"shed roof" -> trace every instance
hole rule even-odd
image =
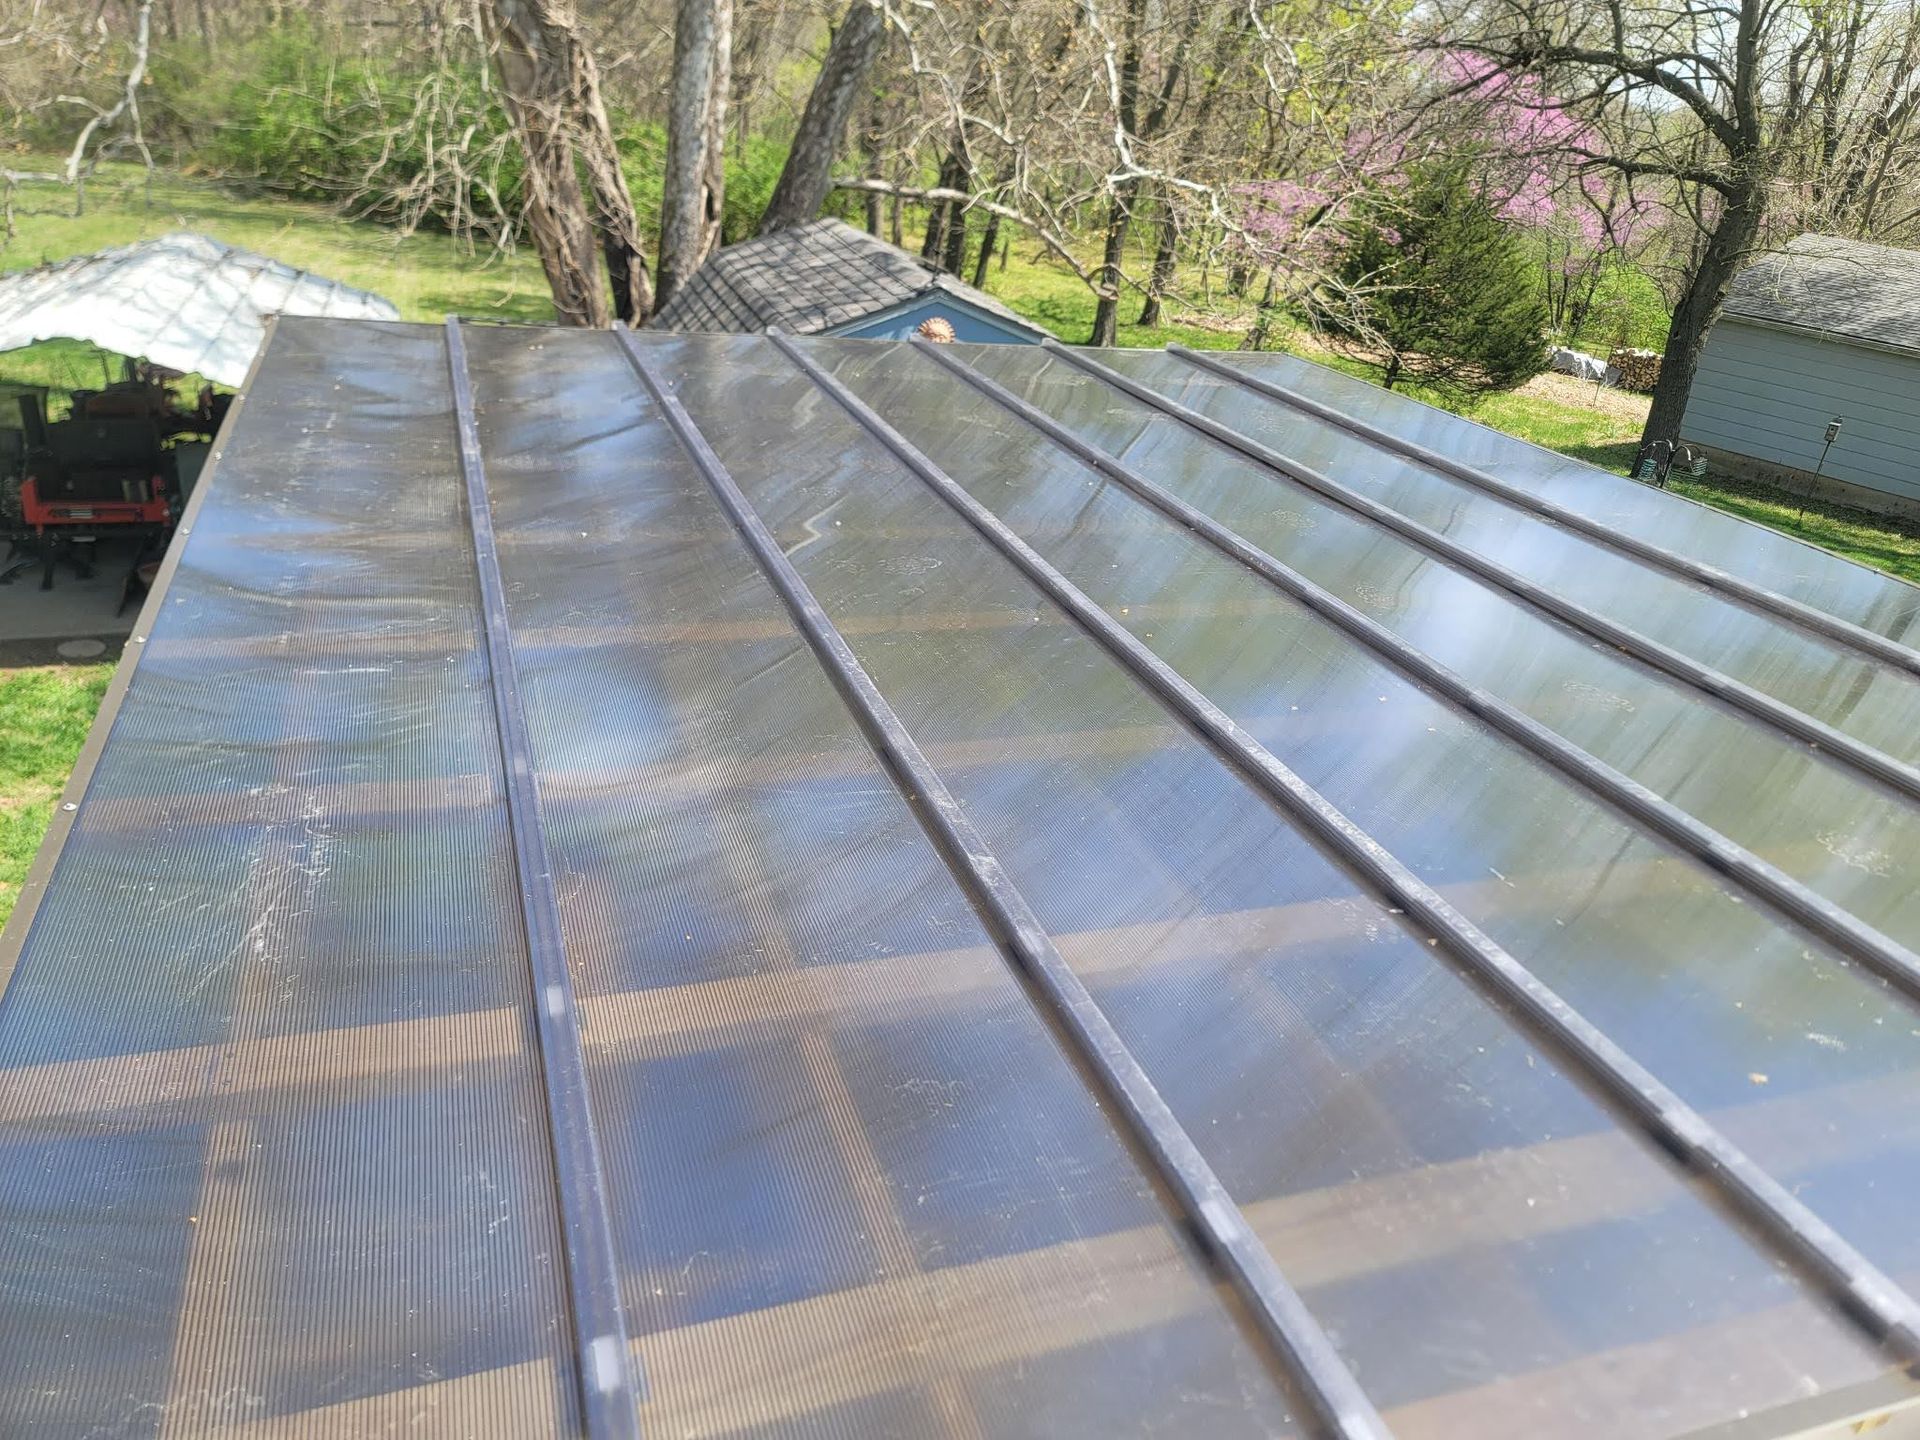
[[[54,338],[78,339],[230,386],[240,384],[265,334],[267,318],[277,315],[393,320],[399,313],[387,299],[200,234],[179,232],[0,276],[0,352]]]
[[[1826,335],[1920,353],[1920,251],[1806,233],[1742,271],[1733,282],[1725,309],[1727,314],[1819,332]]]
[[[917,298],[940,295],[962,301],[1040,339],[1048,334],[996,299],[891,244],[834,218],[825,218],[726,247],[710,258],[649,322],[649,329],[697,332],[756,333],[777,327],[796,334],[813,334],[835,329]]]
[[[92,1434],[150,1416],[195,1435],[665,1434],[1667,1436],[1738,1424],[1771,1436],[1913,1404],[1920,1157],[1917,590],[1784,538],[1290,358],[289,321],[279,322],[158,583],[0,954],[0,1432]]]

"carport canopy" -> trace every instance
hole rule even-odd
[[[179,232],[0,276],[0,352],[58,338],[77,339],[229,386],[241,385],[273,315],[381,320],[399,319],[397,308],[385,298],[197,233]]]

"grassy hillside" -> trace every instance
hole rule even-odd
[[[109,664],[0,671],[0,924],[9,916],[53,808],[88,731],[112,673]]]

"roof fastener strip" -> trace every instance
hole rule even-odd
[[[1560,595],[1424,525],[1181,404],[1124,375],[1063,346],[1048,341],[1046,348],[1066,361],[1208,437],[1519,598],[1547,614],[1786,733],[1912,799],[1920,799],[1920,770],[1709,666]]]
[[[1027,993],[1043,1006],[1082,1066],[1113,1106],[1127,1134],[1246,1302],[1259,1328],[1326,1431],[1345,1440],[1381,1440],[1390,1433],[1318,1324],[1093,997],[1062,956],[1018,889],[685,409],[642,353],[641,343],[624,330],[616,337],[631,365],[759,564],[923,827],[1001,947],[1027,982]]]
[[[1461,970],[1514,1009],[1668,1151],[1697,1174],[1750,1222],[1759,1237],[1822,1284],[1848,1316],[1905,1362],[1920,1360],[1920,1304],[1694,1109],[1290,769],[1106,612],[850,390],[776,331],[771,338],[794,363],[1074,620],[1168,708],[1178,715],[1279,808],[1436,941]]]
[[[537,783],[512,653],[510,628],[460,321],[449,316],[446,333],[462,471],[480,591],[484,642],[502,756],[505,796],[525,926],[534,1012],[565,1253],[581,1412],[589,1440],[639,1440],[638,1393],[611,1229],[606,1177],[591,1107],[575,996],[541,817]]]

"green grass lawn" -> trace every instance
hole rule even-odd
[[[0,924],[10,915],[23,880],[112,674],[111,664],[0,671]]]

